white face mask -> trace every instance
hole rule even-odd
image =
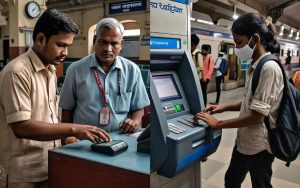
[[[235,48],[235,53],[240,59],[244,61],[249,60],[252,58],[255,46],[254,46],[252,50],[249,45],[249,44],[253,36],[252,36],[249,41],[248,44],[245,45],[241,48]]]

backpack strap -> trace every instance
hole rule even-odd
[[[259,82],[259,79],[262,68],[266,62],[270,61],[271,60],[277,62],[281,68],[281,65],[279,61],[278,57],[272,54],[268,55],[267,55],[260,60],[257,66],[254,71],[252,81],[252,94],[253,96],[255,92]]]
[[[285,80],[286,78],[286,74],[285,76],[284,70],[277,56],[272,54],[268,55],[267,55],[260,60],[257,66],[254,71],[252,81],[252,94],[254,97],[255,92],[259,82],[259,79],[262,68],[266,62],[270,61],[271,60],[276,62],[280,67],[283,73],[283,76]],[[270,130],[271,128],[269,122],[268,117],[265,117],[264,122],[267,128],[267,130]]]

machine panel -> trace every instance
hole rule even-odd
[[[204,109],[201,89],[196,72],[196,68],[190,56],[183,50],[151,50],[151,67],[150,98],[152,103],[151,114],[151,169],[156,170],[159,175],[171,178],[185,169],[216,151],[221,139],[221,130],[213,129],[209,127],[202,121],[194,122],[193,118],[196,113]]]

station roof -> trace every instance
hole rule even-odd
[[[300,16],[299,12],[300,8],[300,0],[199,0],[193,4],[193,11],[204,13],[210,15],[211,19],[215,24],[221,18],[234,21],[232,17],[234,10],[234,6],[237,14],[242,15],[248,12],[258,12],[264,15],[265,17],[270,16],[275,25],[279,26],[283,24],[288,27],[294,28],[296,30],[300,30]]]

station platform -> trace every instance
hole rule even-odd
[[[225,173],[230,163],[231,155],[235,140],[236,136],[237,129],[224,129],[223,132],[222,139],[217,151],[213,155],[209,156],[206,162],[201,163],[202,188],[219,188],[224,187],[224,179]],[[291,163],[290,167],[286,167],[284,162],[277,159],[276,158],[273,164],[273,168],[272,184],[274,188],[280,188],[284,187],[293,188],[300,188],[300,156],[296,160]],[[220,100],[220,104],[235,103],[242,100],[244,87],[239,88],[227,91],[222,91]],[[239,112],[226,112],[221,114],[216,114],[215,116],[220,119],[227,119],[239,116]],[[242,185],[242,188],[252,188],[251,181],[250,177],[248,172],[248,174]],[[216,92],[211,92],[213,93],[208,93],[208,102],[215,102]]]

